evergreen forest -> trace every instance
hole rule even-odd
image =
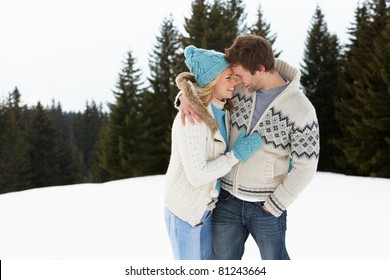
[[[265,21],[260,3],[257,13],[257,21],[253,23],[246,22],[246,8],[243,0],[192,0],[190,17],[184,19],[184,32],[180,33],[172,16],[164,18],[160,26],[160,30],[150,51],[149,67],[150,73],[147,78],[137,66],[137,59],[129,48],[118,74],[113,103],[108,104],[108,110],[103,110],[101,105],[94,102],[86,103],[84,111],[66,112],[62,110],[60,102],[53,100],[51,107],[43,107],[41,103],[32,106],[22,105],[22,94],[16,85],[0,103],[0,194],[34,188],[92,182],[97,183],[126,178],[159,174],[165,174],[169,162],[171,143],[171,125],[177,112],[173,104],[178,91],[174,79],[180,72],[188,71],[184,63],[183,49],[191,44],[200,48],[211,49],[223,52],[233,41],[236,36],[242,34],[255,34],[263,36],[274,44],[278,35],[272,32],[272,25]],[[390,0],[364,0],[358,4],[354,13],[354,20],[348,28],[349,43],[342,45],[336,35],[329,32],[322,8],[318,4],[308,27],[303,59],[300,66],[302,91],[310,100],[316,109],[320,130],[320,156],[318,170],[353,175],[390,178],[390,75]],[[284,50],[274,49],[275,58],[279,56]]]

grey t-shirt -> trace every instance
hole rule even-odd
[[[286,89],[290,82],[286,80],[287,83],[281,87],[275,88],[268,90],[257,90],[256,93],[256,102],[255,106],[252,120],[251,125],[251,130],[252,130],[265,111],[277,96]]]

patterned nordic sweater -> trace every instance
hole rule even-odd
[[[305,95],[299,90],[300,72],[286,63],[277,59],[276,68],[281,76],[291,81],[287,88],[270,104],[250,133],[259,132],[263,139],[263,143],[260,149],[245,162],[235,165],[232,169],[221,181],[221,187],[236,196],[252,201],[265,201],[265,205],[274,216],[280,216],[286,209],[298,196],[311,180],[316,170],[319,156],[319,129],[315,109]],[[255,105],[256,94],[246,93],[245,87],[239,86],[232,100],[234,109],[231,115],[231,123],[230,146],[234,143],[242,129],[250,130],[253,111]],[[294,167],[289,175],[288,171],[290,154],[294,162]]]
[[[180,113],[177,114],[172,127],[172,145],[170,161],[166,176],[165,206],[175,215],[182,220],[187,222],[193,226],[199,224],[202,216],[209,207],[213,197],[218,194],[215,189],[217,180],[231,170],[232,166],[239,162],[232,152],[224,153],[227,145],[219,130],[210,105],[206,108],[199,101],[195,93],[197,89],[193,82],[193,76],[188,73],[182,73],[176,78],[176,82],[180,90],[191,102],[203,121],[194,125],[188,124],[184,126],[181,124]],[[227,113],[226,118],[226,127],[229,128],[229,116]]]

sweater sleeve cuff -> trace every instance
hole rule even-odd
[[[267,209],[273,216],[277,217],[281,216],[285,209],[280,208],[280,206],[275,203],[272,198],[272,194],[266,201],[264,204],[264,205]]]
[[[239,161],[235,155],[233,151],[229,151],[231,152],[227,152],[226,155],[228,158],[230,165],[233,166],[238,163],[239,163]]]

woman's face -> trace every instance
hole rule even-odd
[[[222,73],[220,77],[216,83],[214,87],[214,98],[215,98],[221,101],[225,99],[233,98],[232,97],[235,86],[238,83],[236,81],[232,70],[231,67],[227,67]]]

